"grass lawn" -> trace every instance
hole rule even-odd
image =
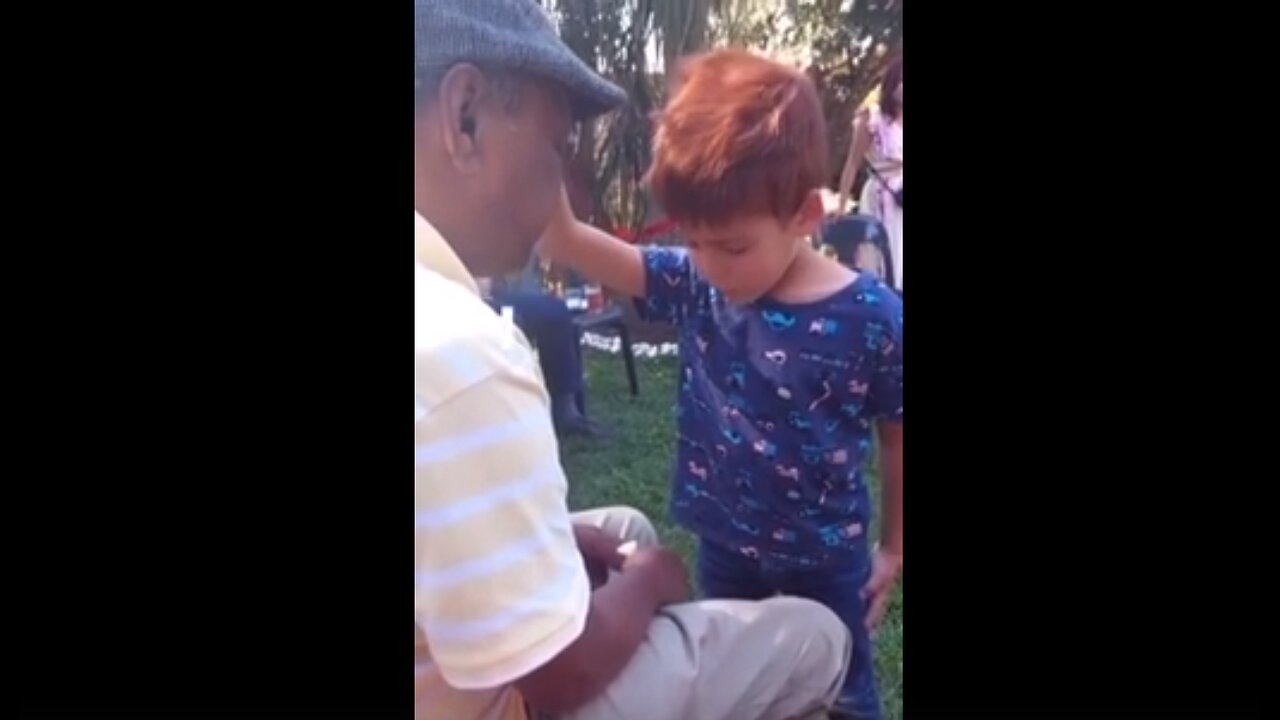
[[[666,544],[679,550],[691,567],[694,544],[691,536],[670,521],[667,514],[668,487],[674,443],[675,362],[673,358],[637,360],[641,396],[633,400],[628,394],[621,358],[584,349],[588,390],[586,394],[589,414],[607,424],[612,435],[603,441],[586,441],[572,438],[565,442],[561,453],[570,484],[570,506],[574,509],[620,504],[633,506],[648,514]],[[890,610],[878,632],[876,658],[878,679],[886,720],[902,719],[902,585],[901,578]],[[871,476],[872,493],[879,493],[878,477]],[[873,523],[873,537],[878,537],[878,523]]]

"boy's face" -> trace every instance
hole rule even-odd
[[[703,277],[732,303],[745,304],[761,298],[776,286],[822,218],[821,198],[816,190],[809,196],[796,214],[784,222],[770,215],[745,216],[725,225],[707,226],[687,226],[683,228],[691,258]]]

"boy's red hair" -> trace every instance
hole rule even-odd
[[[669,216],[680,223],[717,226],[744,215],[769,215],[781,221],[789,220],[800,208],[806,196],[826,182],[827,138],[821,102],[812,81],[798,70],[744,51],[731,49],[711,52],[687,59],[679,68],[672,96],[657,120],[653,163],[648,175],[649,185]]]

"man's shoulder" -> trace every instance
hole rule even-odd
[[[419,265],[416,270],[415,287],[415,338],[416,382],[419,401],[430,407],[490,378],[508,376],[537,380],[536,362],[529,347],[518,330],[470,290],[443,276]]]

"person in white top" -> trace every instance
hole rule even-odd
[[[893,269],[892,285],[901,292],[903,288],[902,194],[903,190],[903,102],[902,59],[898,58],[887,70],[880,87],[878,107],[868,107],[858,113],[853,123],[853,136],[840,181],[840,195],[836,211],[842,214],[845,210],[853,184],[860,169],[866,164],[870,170],[859,201],[860,212],[874,216],[883,223],[888,233]]]

